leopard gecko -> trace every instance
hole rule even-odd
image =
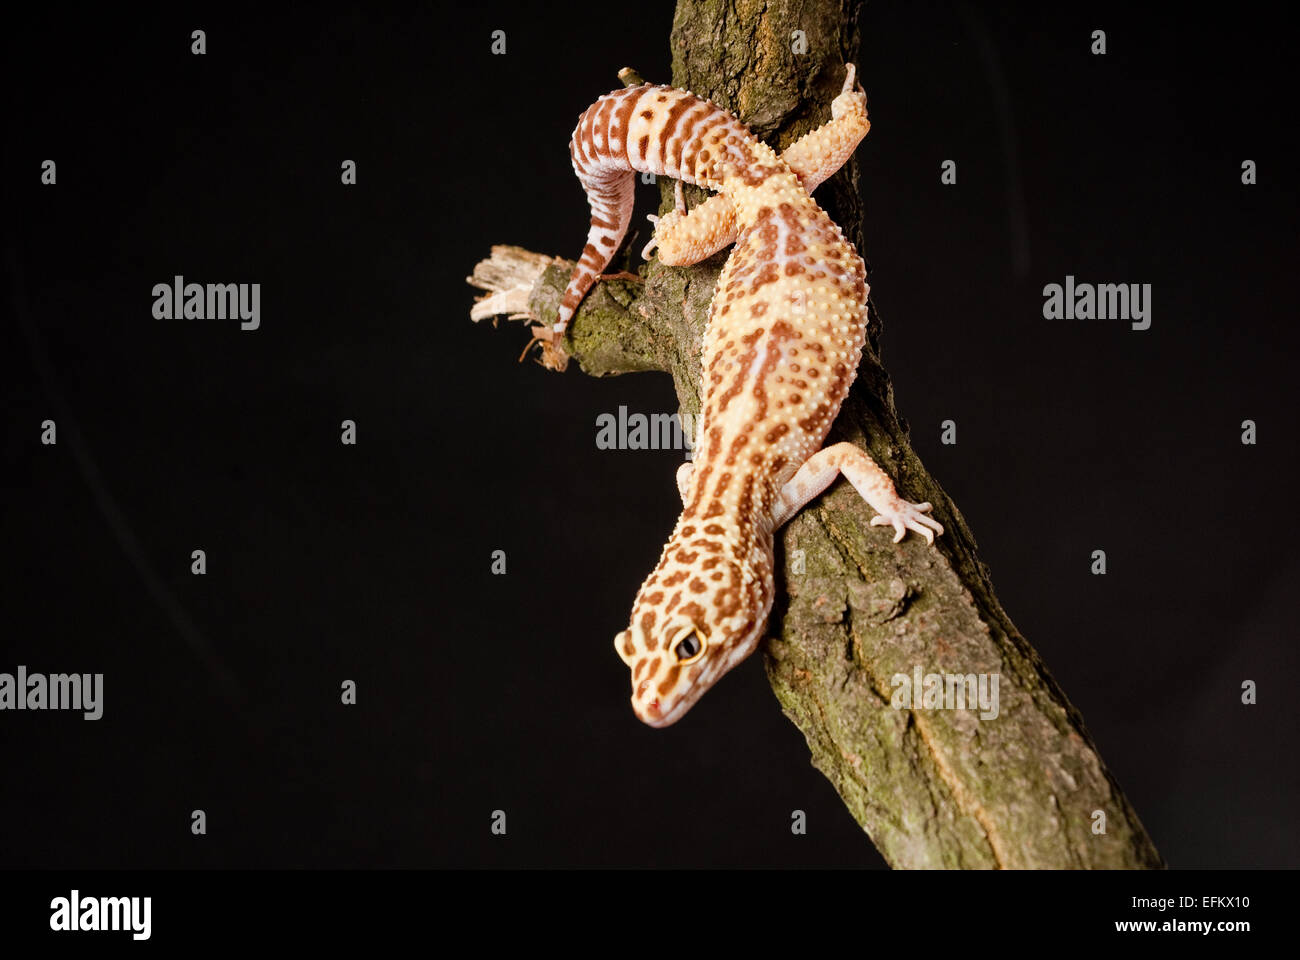
[[[644,723],[661,728],[677,722],[714,683],[753,652],[761,638],[774,598],[774,532],[842,473],[877,513],[871,525],[891,525],[898,543],[911,528],[931,543],[944,528],[928,514],[932,505],[901,500],[891,480],[864,451],[846,442],[821,447],[853,380],[865,341],[868,289],[864,262],[839,228],[808,194],[850,157],[868,130],[866,99],[849,64],[842,91],[832,102],[832,119],[778,155],[731,114],[688,91],[647,83],[604,95],[581,115],[570,144],[571,161],[592,208],[588,241],[570,279],[551,335],[557,344],[583,298],[619,248],[632,217],[635,172],[649,172],[677,179],[677,208],[656,220],[652,247],[665,265],[692,264],[735,242],[718,282],[703,340],[702,413],[695,441],[695,462],[680,467],[676,478],[683,508],[674,530],[634,603],[629,627],[615,637],[615,650],[631,670],[633,711]],[[716,190],[716,195],[688,212],[682,199],[681,181]]]

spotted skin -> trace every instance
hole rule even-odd
[[[653,172],[712,189],[718,194],[689,212],[679,198],[677,208],[656,222],[654,245],[664,263],[693,263],[734,242],[713,299],[703,345],[703,409],[695,445],[696,460],[677,473],[683,510],[657,564],[636,597],[629,627],[615,638],[615,649],[631,670],[633,710],[643,722],[659,728],[675,723],[719,678],[751,654],[762,636],[774,596],[774,532],[842,473],[878,513],[872,525],[891,525],[898,542],[909,528],[932,540],[944,528],[927,514],[931,506],[900,500],[890,479],[864,452],[847,443],[821,447],[854,378],[865,340],[868,289],[863,260],[808,192],[846,161],[868,130],[864,94],[856,88],[851,65],[829,122],[778,155],[726,111],[685,91],[649,84],[608,94],[583,113],[570,146],[573,163],[593,212],[587,244],[569,282],[555,329],[560,333],[621,242],[630,222],[635,171]]]

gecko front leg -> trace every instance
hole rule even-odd
[[[838,475],[843,474],[863,498],[879,514],[870,521],[872,526],[892,525],[895,531],[894,542],[902,541],[908,528],[921,534],[933,545],[935,533],[944,533],[943,526],[927,514],[932,508],[929,502],[914,504],[899,497],[891,479],[866,452],[845,441],[822,449],[803,464],[782,489],[773,515],[776,528],[780,527],[804,506],[830,486]]]

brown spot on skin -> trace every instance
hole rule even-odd
[[[751,306],[751,315],[756,318],[763,316],[767,311],[769,304],[766,302],[757,302]]]
[[[763,265],[761,270],[754,280],[750,288],[750,295],[756,294],[759,289],[766,284],[775,282],[779,279],[780,273],[779,267],[774,263],[769,262]]]
[[[648,120],[652,120],[654,115],[652,110],[645,110],[640,113],[640,116],[644,119]],[[664,97],[660,96],[658,99],[661,101],[665,99]]]
[[[741,517],[750,517],[752,506],[753,488],[755,477],[751,474],[745,478],[743,488],[737,503],[738,510]]]
[[[788,262],[785,267],[784,272],[786,276],[795,276],[805,272],[805,268],[801,265],[795,262]]]
[[[702,593],[707,589],[705,583],[697,578],[694,578],[689,585],[689,589],[694,593]]]
[[[760,422],[767,417],[767,397],[765,385],[782,359],[782,347],[791,337],[794,328],[782,319],[774,324],[771,331],[770,342],[763,364],[755,376],[752,393],[758,399],[758,409],[755,415],[756,422]]]
[[[781,173],[781,169],[768,163],[760,164],[754,161],[752,148],[748,144],[744,147],[746,162],[736,171],[738,177],[747,185],[753,187],[761,186],[770,178]]]
[[[712,573],[711,578],[714,581],[721,581],[723,578],[723,573],[720,571],[716,571]]]
[[[779,205],[778,210],[790,233],[817,236],[817,230],[811,225],[806,226],[802,223],[795,207],[790,202],[783,202]]]
[[[701,564],[703,570],[710,570],[721,562],[722,558],[718,557],[710,557]]]
[[[722,617],[728,617],[732,615],[739,609],[740,601],[737,591],[731,588],[720,589],[715,597],[714,603]]]
[[[695,525],[688,525],[683,528],[681,532],[682,536],[692,536],[696,531]]]
[[[778,442],[781,439],[789,432],[789,426],[785,423],[780,423],[775,426],[765,435],[765,439],[769,444]]]
[[[650,136],[646,135],[639,138],[638,145],[640,156],[645,159],[648,155],[649,137]]]
[[[584,155],[589,161],[595,154],[593,132],[597,107],[588,109],[584,114],[574,138],[581,146]]]
[[[697,510],[706,489],[706,483],[712,471],[712,466],[707,464],[699,471],[696,489],[695,496],[691,503],[684,508],[683,515],[683,519],[691,519]]]
[[[693,112],[686,115],[685,122],[682,126],[677,155],[678,167],[684,173],[689,163],[687,152],[694,148],[698,149],[698,140],[692,140],[691,135],[695,127],[703,120],[711,115],[716,110],[709,105],[701,105],[699,101],[695,101],[691,106],[704,106],[703,112]]]
[[[600,239],[602,244],[608,246],[614,246],[614,238],[609,236],[604,236]]]
[[[725,511],[721,503],[717,500],[713,500],[707,510],[703,515],[703,519],[710,519],[714,517],[723,515]]]
[[[692,542],[691,545],[708,552],[718,552],[723,548],[717,543],[706,540],[700,539]]]
[[[730,466],[734,465],[736,458],[740,451],[748,443],[749,439],[747,433],[742,433],[734,439],[725,461],[725,465]],[[756,391],[760,388],[756,387]]]
[[[656,614],[652,611],[648,611],[642,616],[641,623],[641,628],[648,636],[651,632],[656,620]]]
[[[664,610],[665,614],[670,614],[681,600],[681,593],[679,590],[671,599]]]
[[[645,599],[646,603],[653,605],[657,605],[662,602],[664,595],[664,591],[660,590],[646,596]]]
[[[728,403],[739,393],[742,388],[743,377],[737,376],[727,390],[723,392],[719,398],[718,412],[725,412]],[[752,346],[740,359],[741,370],[747,369],[755,356],[756,348]],[[712,459],[714,454],[712,452],[707,459]]]
[[[699,603],[692,601],[682,606],[681,612],[683,615],[698,623],[705,619],[706,611]]]
[[[637,100],[641,99],[641,95],[633,96],[625,96],[614,114],[614,123],[610,127],[610,136],[622,139],[627,138],[629,122],[632,118],[632,111],[637,108]],[[627,143],[624,143],[623,156],[628,157]]]
[[[663,681],[657,687],[660,696],[666,696],[674,687],[681,669],[680,665],[674,665],[666,671]]]
[[[659,152],[667,157],[667,145],[675,131],[680,118],[697,103],[689,98],[681,98],[670,107],[665,117],[664,123],[659,136]],[[659,101],[664,102],[668,99],[661,95]]]
[[[594,131],[604,133],[604,146],[597,148],[597,153],[602,156],[609,156],[609,135],[610,119],[616,103],[615,98],[608,98],[602,101],[597,109],[593,125]]]
[[[806,417],[797,423],[804,430],[808,432],[812,432],[829,411],[829,404],[822,402]]]
[[[690,575],[685,571],[679,571],[664,579],[664,587],[670,587],[675,586],[685,580]]]
[[[633,681],[639,680],[641,674],[647,665],[646,660],[642,659],[638,661],[634,672]]]
[[[688,681],[693,682],[703,670],[703,664],[697,663],[690,667],[688,674]]]
[[[684,550],[679,550],[676,555],[676,559],[683,564],[693,564],[698,557],[698,553],[693,551],[689,552]]]
[[[725,533],[724,529],[721,525],[715,524],[710,524],[704,528],[704,533],[711,535],[721,535]]]
[[[651,665],[646,677],[647,682],[653,679],[661,664],[661,657],[655,657]],[[654,641],[657,645],[657,641]],[[653,646],[651,649],[655,649]]]

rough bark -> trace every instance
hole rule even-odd
[[[914,453],[879,356],[880,321],[872,304],[868,348],[828,443],[846,439],[868,450],[910,501],[930,501],[946,531],[932,550],[916,535],[894,545],[887,531],[869,526],[873,512],[842,479],[794,519],[778,539],[778,596],[764,653],[769,680],[784,711],[806,736],[815,766],[825,774],[888,862],[895,867],[1042,868],[1152,868],[1164,863],[1086,731],[1082,718],[1002,608],[963,516]],[[843,76],[842,66],[858,57],[858,3],[847,0],[679,0],[672,34],[673,84],[709,97],[739,115],[761,136],[781,149],[823,121]],[[612,280],[599,283],[582,306],[563,345],[568,355],[590,376],[660,369],[673,375],[682,413],[699,413],[700,339],[724,253],[691,268],[644,267],[644,282]],[[479,316],[500,311],[550,324],[572,265],[500,246],[470,281],[493,290],[514,284],[513,307],[479,303]],[[891,704],[895,674],[911,675],[918,664],[924,673],[999,675],[1000,716],[981,720],[975,710],[895,709]],[[862,250],[856,160],[819,189],[817,198]],[[805,31],[807,53],[792,51],[795,30]],[[664,182],[664,210],[672,206],[672,183]],[[1100,812],[1106,832],[1093,832]]]

